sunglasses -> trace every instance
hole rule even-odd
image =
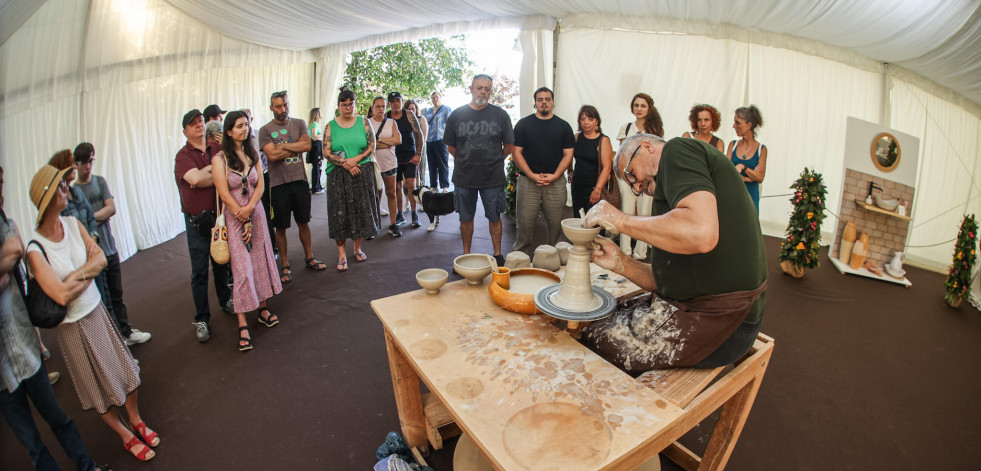
[[[272,93],[271,98],[282,98],[287,96],[287,91],[283,90],[285,91],[281,91]]]
[[[247,184],[248,186],[248,181],[247,177],[243,176],[241,178],[241,182],[242,188],[241,193],[244,197],[244,195],[248,195],[248,189]]]

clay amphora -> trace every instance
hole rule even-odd
[[[844,227],[841,241],[839,249],[839,259],[844,265],[849,263],[854,243],[856,239],[856,225],[852,222],[848,222]]]
[[[853,247],[849,265],[852,269],[856,270],[862,267],[866,259],[869,245],[869,238],[868,234],[862,233],[859,236]]]

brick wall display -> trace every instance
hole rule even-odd
[[[844,227],[849,222],[855,222],[857,234],[865,233],[869,235],[869,250],[867,256],[868,260],[877,262],[880,266],[892,259],[894,252],[904,250],[909,229],[909,221],[864,209],[856,204],[855,200],[864,201],[868,194],[869,182],[873,181],[877,186],[883,188],[882,195],[887,199],[899,198],[901,204],[908,200],[907,215],[912,215],[912,203],[914,195],[914,187],[905,185],[851,169],[846,168],[842,199],[834,243],[831,256],[837,259]],[[875,189],[873,195],[879,192]]]

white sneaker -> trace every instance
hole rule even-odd
[[[147,332],[143,332],[137,329],[132,329],[131,334],[127,337],[125,339],[127,346],[131,346],[137,344],[145,343],[151,339],[151,334]]]
[[[437,225],[435,221],[433,222],[431,222],[431,223],[427,229],[427,232],[433,232],[435,229]]]
[[[380,216],[388,216],[389,214],[389,212],[385,209],[380,209]]]

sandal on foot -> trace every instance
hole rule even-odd
[[[238,347],[240,351],[244,352],[252,349],[253,347],[251,342],[251,338],[245,337],[240,334],[239,341],[239,345]],[[239,327],[239,331],[241,332],[243,331],[248,332],[248,327]],[[244,342],[244,345],[241,343]]]
[[[141,461],[148,461],[155,456],[155,452],[143,442],[138,437],[134,435],[130,441],[124,445],[126,450],[133,454],[134,457]],[[131,449],[141,444],[143,448],[138,452],[133,451]]]
[[[355,252],[354,254],[357,262],[363,262],[367,260],[367,256],[364,252],[359,250],[360,251]]]
[[[337,271],[342,272],[344,272],[348,270],[348,264],[346,259],[340,259],[337,263]]]
[[[272,313],[267,309],[264,308],[260,310],[258,320],[267,327],[272,327],[278,324],[279,322],[278,316]],[[263,318],[262,313],[265,312],[269,314]]]
[[[292,281],[292,274],[291,270],[289,266],[284,266],[281,270],[281,278],[280,280],[282,284],[287,284]]]
[[[137,424],[130,424],[132,429],[143,441],[143,442],[151,447],[155,447],[160,444],[160,440],[157,433],[152,431],[147,434],[147,428],[145,422],[141,422]]]
[[[321,271],[326,269],[327,265],[321,262],[312,256],[311,258],[305,259],[305,267],[317,271]]]

